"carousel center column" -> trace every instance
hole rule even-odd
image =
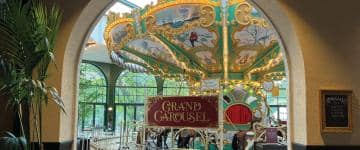
[[[224,84],[222,88],[226,87],[228,84],[228,36],[227,17],[228,13],[227,15],[228,0],[223,0],[221,1],[222,9],[222,16],[221,14],[222,19],[223,43],[223,65],[224,75],[223,73]],[[223,150],[224,142],[224,134],[223,115],[223,101],[221,97],[219,99],[219,127],[220,131],[219,136],[220,134],[220,142],[219,146],[220,150]]]

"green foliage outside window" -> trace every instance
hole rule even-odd
[[[168,96],[188,96],[189,94],[189,88],[186,82],[184,81],[167,80],[164,81],[163,91],[163,95]]]
[[[79,97],[79,125],[82,130],[93,127],[98,126],[104,126],[104,121],[106,101],[106,95],[107,85],[105,77],[101,70],[95,66],[91,64],[86,63],[82,63],[80,69],[80,74]]]

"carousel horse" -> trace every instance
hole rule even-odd
[[[164,129],[160,131],[161,132],[157,134],[157,139],[156,137],[157,141],[157,147],[160,148],[168,148],[167,141],[168,134],[171,132],[171,129]]]
[[[245,147],[245,142],[246,144],[245,139],[246,131],[240,131],[236,133],[235,133],[233,137],[232,144],[232,146],[233,150],[243,150]]]
[[[191,146],[189,145],[194,145],[194,140],[196,136],[197,135],[195,130],[187,129],[183,129],[185,130],[180,131],[178,135],[178,140],[177,142],[178,148],[188,148]]]

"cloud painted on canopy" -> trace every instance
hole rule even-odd
[[[148,39],[137,39],[130,41],[127,45],[127,46],[132,48],[137,51],[143,54],[166,61],[173,64],[177,64],[176,63],[169,52],[160,44],[155,42]]]
[[[250,47],[260,47],[258,46],[264,47],[268,47],[271,43],[272,41],[276,40],[276,37],[273,31],[269,28],[265,28],[258,25],[251,25],[246,27],[240,31],[235,33],[233,38],[234,38],[237,47],[249,46]]]
[[[212,53],[208,51],[203,51],[199,52],[196,52],[196,57],[197,55],[202,63],[203,64],[208,65],[212,65],[217,63],[217,62],[214,57]]]
[[[121,50],[123,51],[120,52],[120,56],[125,57],[133,61],[145,64],[145,61],[139,57],[133,54],[126,51]]]
[[[200,11],[199,13],[200,7],[201,6],[195,5],[180,5],[172,7],[162,10],[155,14],[156,18],[156,24],[159,25],[164,25],[169,24],[173,27],[175,28],[179,27],[183,25],[185,21],[190,21],[196,19],[198,19],[200,16]]]

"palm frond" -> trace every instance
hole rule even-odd
[[[9,132],[4,132],[1,134],[5,136],[0,137],[0,149],[5,150],[26,150],[27,148],[27,143],[25,138],[23,137],[17,137],[11,133]]]
[[[0,94],[5,94],[11,99],[7,105],[10,107],[17,108],[18,115],[20,115],[22,105],[27,106],[34,103],[41,106],[44,102],[46,104],[51,99],[56,103],[63,112],[65,112],[65,106],[59,94],[55,88],[44,84],[47,77],[47,70],[51,62],[54,62],[54,56],[53,54],[56,40],[56,36],[61,22],[61,11],[55,6],[48,8],[39,0],[28,1],[24,2],[21,0],[6,0],[6,2],[0,5],[0,71]],[[9,136],[10,137],[5,137],[8,142],[13,142],[8,144],[24,143],[25,138],[17,138]],[[41,109],[36,112],[41,113]],[[37,70],[36,74],[32,74]],[[0,149],[4,149],[2,146]],[[8,149],[9,147],[4,148]]]

